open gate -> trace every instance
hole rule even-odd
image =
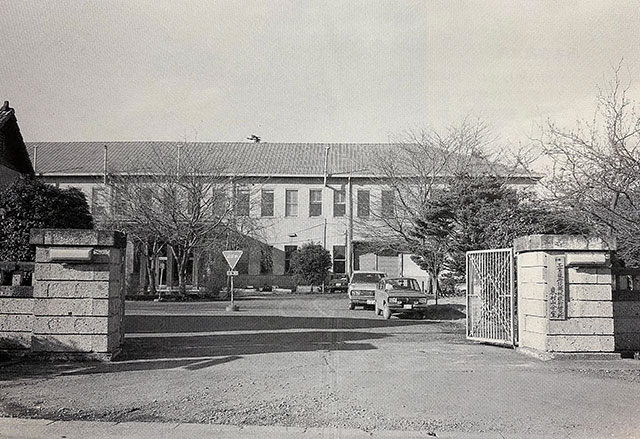
[[[514,272],[514,258],[512,249],[500,249],[472,251],[466,253],[467,305],[467,339],[502,345],[515,346],[516,342],[514,309],[515,301]]]

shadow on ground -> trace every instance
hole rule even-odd
[[[303,352],[322,350],[370,350],[376,348],[371,344],[360,341],[384,338],[388,335],[371,332],[337,331],[306,331],[304,332],[292,332],[233,334],[199,335],[179,336],[132,336],[126,338],[124,349],[119,359],[123,360],[144,359],[206,357],[221,356],[240,356],[266,353]]]
[[[306,329],[319,329],[344,330],[430,324],[439,320],[455,320],[465,318],[464,305],[435,305],[429,307],[426,314],[426,320],[416,320],[410,315],[398,315],[389,320],[385,320],[380,317],[364,318],[334,317],[291,317],[268,315],[244,315],[240,314],[226,315],[222,314],[208,315],[129,315],[125,317],[125,334],[148,333],[186,333],[228,331]]]
[[[341,317],[296,317],[245,315],[126,315],[125,320],[125,344],[116,361],[103,363],[69,363],[59,362],[39,363],[28,358],[0,365],[0,381],[56,375],[75,375],[169,369],[179,368],[194,371],[241,359],[245,356],[254,354],[339,350],[348,351],[377,349],[370,341],[392,336],[378,331],[362,331],[367,328],[404,327],[411,325],[431,325],[437,320],[455,320],[464,318],[464,306],[452,305],[430,306],[426,320],[415,320],[407,316],[394,317],[390,320],[384,320],[380,317],[368,319]]]

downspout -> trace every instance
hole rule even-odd
[[[34,175],[37,176],[37,155],[38,145],[35,145],[34,148],[33,165]]]
[[[108,149],[107,145],[105,143],[104,148],[103,168],[103,182],[105,186],[107,183],[107,167],[108,153],[107,149]]]
[[[326,146],[325,149],[324,171],[324,180],[323,184],[326,188],[327,185],[328,171],[328,160],[330,148],[330,146]]]
[[[347,195],[348,218],[346,251],[347,259],[347,273],[350,277],[352,273],[353,263],[353,218],[352,181],[352,177],[349,175],[347,185]]]
[[[177,158],[176,177],[179,178],[180,176],[180,167],[182,144],[178,144],[177,154]]]

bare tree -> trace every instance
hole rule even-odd
[[[549,121],[539,142],[545,152],[553,161],[552,171],[546,185],[556,203],[571,208],[576,215],[604,235],[618,237],[619,254],[629,263],[638,264],[640,259],[640,116],[636,110],[634,101],[629,98],[630,84],[624,84],[621,78],[623,61],[613,69],[613,78],[598,91],[596,113],[591,121],[580,121],[574,129],[564,129]]]
[[[436,233],[428,235],[415,232],[425,226],[420,222],[424,213],[434,208],[439,194],[459,178],[481,178],[492,176],[509,185],[516,173],[522,175],[524,171],[517,154],[512,154],[512,161],[494,159],[496,155],[506,158],[487,126],[483,122],[466,119],[460,123],[449,127],[444,131],[427,130],[418,134],[410,133],[391,151],[377,157],[377,182],[383,189],[383,196],[376,201],[369,220],[381,226],[374,227],[359,224],[359,229],[364,231],[367,241],[372,242],[375,250],[391,250],[413,253],[415,261],[431,275],[433,292],[439,289],[437,280],[448,259],[446,236]],[[525,180],[530,179],[530,175],[525,175]]]
[[[144,171],[114,173],[109,180],[113,195],[109,219],[116,227],[127,232],[132,239],[145,248],[146,261],[151,289],[155,290],[156,259],[165,244],[169,248],[176,263],[179,292],[185,293],[188,261],[198,253],[234,248],[251,237],[257,237],[261,229],[257,222],[251,218],[251,192],[255,190],[256,185],[245,184],[235,177],[226,163],[212,161],[206,146],[182,144],[176,150],[174,156],[154,152],[143,160],[146,166]]]

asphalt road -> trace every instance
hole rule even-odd
[[[225,312],[225,302],[167,303],[127,302],[126,343],[121,359],[112,363],[15,364],[2,366],[0,377],[0,416],[12,416],[76,420],[188,422],[242,425],[272,425],[302,427],[344,427],[367,431],[415,430],[437,434],[499,432],[506,436],[535,435],[546,437],[640,437],[640,360],[575,361],[569,360],[544,362],[509,349],[467,342],[464,337],[464,317],[462,305],[434,307],[426,320],[392,318],[387,322],[369,310],[348,311],[345,297],[312,295],[245,299],[239,300],[240,312]]]

